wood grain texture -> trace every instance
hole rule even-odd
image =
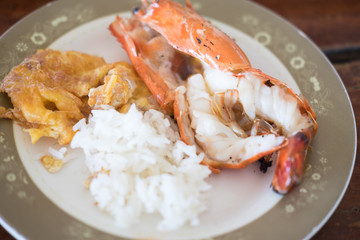
[[[333,62],[335,67],[343,81],[348,93],[354,109],[357,127],[358,149],[360,144],[359,138],[360,120],[360,28],[360,0],[307,0],[297,1],[275,0],[256,0],[254,1],[270,9],[284,18],[300,29],[322,49],[326,53]],[[345,239],[360,239],[360,155],[358,150],[356,158],[355,166],[352,178],[349,186],[344,197],[339,206],[329,220],[323,227],[312,239],[318,240]],[[49,0],[0,0],[0,34],[2,34],[24,16],[41,6],[51,1]],[[0,226],[0,240],[6,240],[14,239]]]
[[[296,26],[306,34],[323,50],[327,49],[340,48],[360,45],[360,35],[356,32],[360,27],[360,1],[356,0],[308,0],[296,1],[274,0],[256,0],[255,2],[259,3],[278,14]]]

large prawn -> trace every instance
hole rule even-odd
[[[219,172],[223,168],[242,168],[259,159],[268,159],[273,153],[277,153],[276,165],[272,185],[275,191],[284,194],[301,181],[304,171],[306,153],[310,143],[317,130],[316,116],[306,100],[296,94],[284,83],[257,70],[252,68],[246,55],[234,41],[224,33],[196,13],[188,0],[186,0],[186,6],[167,0],[142,0],[142,7],[134,9],[132,18],[127,19],[117,18],[109,27],[114,36],[116,36],[128,54],[135,68],[164,109],[173,115],[177,121],[182,139],[185,143],[197,145],[198,149],[207,154],[202,162],[215,172]]]

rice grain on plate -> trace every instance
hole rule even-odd
[[[150,110],[142,114],[133,104],[127,114],[122,114],[111,108],[103,110],[93,110],[86,124],[85,118],[73,127],[77,132],[72,141],[71,148],[81,147],[86,155],[86,163],[90,171],[94,176],[90,184],[90,190],[97,203],[98,207],[108,212],[114,217],[117,224],[122,227],[129,227],[136,223],[143,213],[160,213],[163,218],[157,225],[158,230],[165,231],[177,229],[187,223],[194,225],[199,224],[198,215],[206,209],[201,193],[210,189],[210,185],[205,180],[211,172],[207,167],[199,164],[203,158],[203,154],[197,155],[195,147],[187,145],[180,140],[177,131],[173,129],[169,121],[160,111]]]

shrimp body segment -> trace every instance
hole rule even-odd
[[[282,194],[289,192],[293,187],[301,182],[304,172],[306,153],[310,143],[317,130],[317,125],[314,114],[309,105],[282,82],[255,69],[248,69],[240,73],[234,74],[230,72],[220,72],[206,66],[203,75],[197,74],[188,78],[186,90],[178,91],[175,100],[175,105],[178,110],[175,115],[181,130],[182,139],[189,144],[196,142],[207,155],[203,163],[218,171],[224,168],[242,168],[253,162],[277,152],[275,172],[272,182],[273,189]],[[220,84],[220,78],[224,84]],[[179,101],[182,97],[185,101]]]
[[[175,107],[182,110],[176,111],[176,118],[180,128],[191,128],[194,134],[185,134],[191,132],[189,129],[181,130],[182,140],[190,144],[196,142],[208,156],[204,163],[212,166],[213,169],[232,168],[242,168],[255,161],[272,154],[278,151],[275,175],[272,183],[275,190],[280,193],[285,193],[301,181],[304,171],[306,151],[317,129],[317,125],[313,114],[307,110],[309,106],[303,103],[301,99],[283,83],[254,69],[248,69],[242,73],[235,74],[228,72],[220,72],[211,68],[206,68],[203,75],[198,74],[190,77],[187,82],[186,90],[179,91],[177,95],[182,95],[188,105],[184,105],[179,96],[175,97]],[[219,78],[226,82],[226,84],[219,84]]]

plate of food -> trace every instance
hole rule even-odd
[[[167,0],[139,1],[91,0],[67,1],[61,0],[44,6],[20,21],[1,37],[0,132],[0,223],[15,237],[21,239],[224,239],[308,239],[322,227],[337,207],[348,185],[355,160],[356,134],[353,110],[341,80],[334,69],[318,48],[300,31],[275,14],[252,2],[204,0],[177,2]],[[334,139],[341,139],[348,144],[339,149]]]

